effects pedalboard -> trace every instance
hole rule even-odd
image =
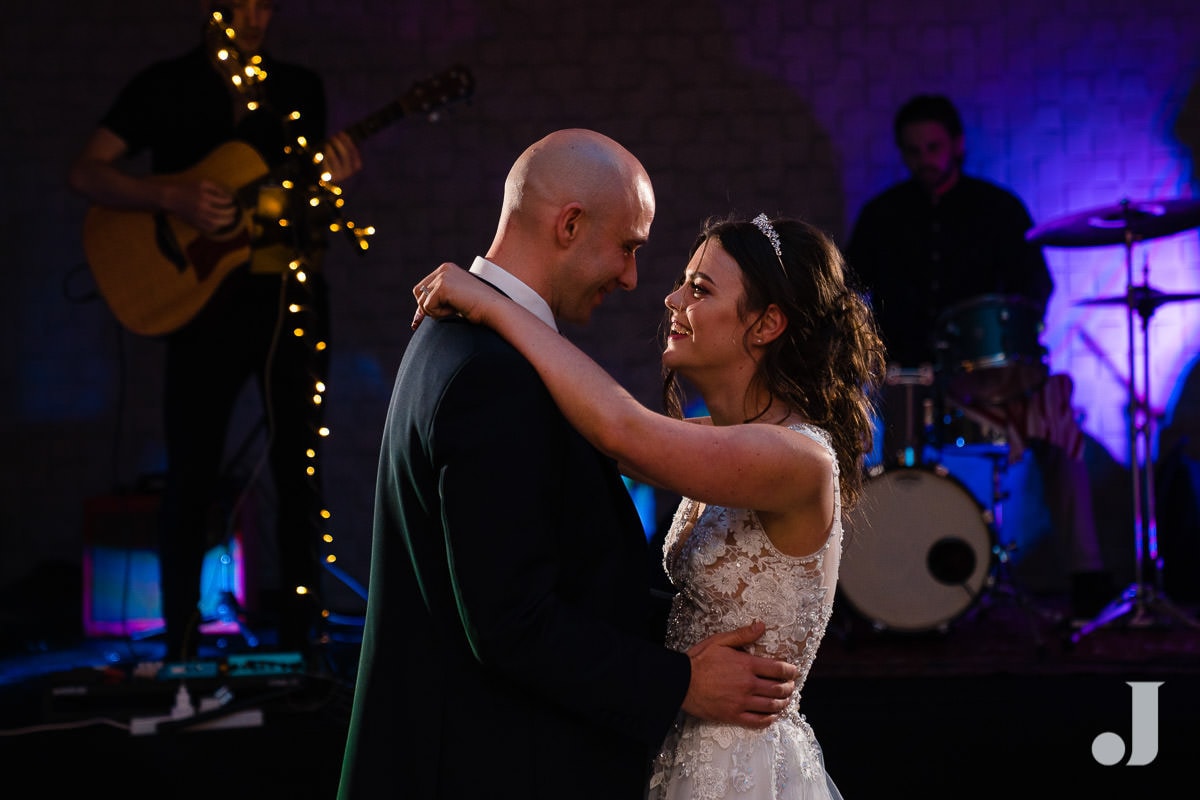
[[[46,695],[46,717],[54,719],[76,719],[101,716],[128,719],[131,736],[226,728],[258,727],[264,724],[263,706],[272,701],[302,691],[305,681],[305,662],[299,653],[233,654],[220,661],[200,660],[180,662],[143,662],[128,670],[112,667],[75,669],[62,674]]]

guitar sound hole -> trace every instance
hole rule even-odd
[[[181,274],[187,268],[188,264],[164,212],[159,212],[154,215],[155,238],[158,249],[168,261],[174,265]]]

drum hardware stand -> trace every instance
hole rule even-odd
[[[923,364],[914,369],[904,369],[893,363],[887,366],[886,384],[890,386],[902,386],[904,391],[904,409],[902,418],[905,426],[901,442],[902,446],[898,451],[889,455],[898,465],[911,467],[924,462],[925,444],[934,425],[934,414],[933,401],[927,398],[922,401],[922,411],[921,415],[924,437],[918,437],[917,432],[914,428],[916,417],[914,386],[933,386],[935,379],[933,364]]]
[[[1151,288],[1148,281],[1148,262],[1143,264],[1142,285],[1133,284],[1133,232],[1127,217],[1124,239],[1127,287],[1122,303],[1126,307],[1129,362],[1129,450],[1135,535],[1135,581],[1094,618],[1071,635],[1071,644],[1078,643],[1084,636],[1127,617],[1130,627],[1150,627],[1164,618],[1152,612],[1159,611],[1190,627],[1200,629],[1200,624],[1168,599],[1163,589],[1163,561],[1158,552],[1152,441],[1153,416],[1150,401],[1149,322],[1158,305],[1173,299],[1194,299],[1189,296],[1169,297]],[[1141,321],[1142,343],[1141,365],[1142,393],[1138,398],[1135,339],[1135,312]],[[1147,550],[1150,564],[1154,571],[1153,583],[1146,582]],[[1111,297],[1080,303],[1093,305],[1114,304]],[[1122,209],[1128,211],[1128,200],[1122,200]]]
[[[1036,648],[1040,654],[1046,648],[1038,625],[1037,612],[1029,595],[1021,586],[1012,569],[1012,554],[1018,547],[1014,544],[1001,542],[1001,534],[1003,527],[1003,502],[1009,495],[1002,487],[1002,479],[1007,469],[1009,451],[1007,447],[1002,450],[986,453],[992,464],[992,505],[990,513],[996,540],[993,550],[996,560],[995,576],[990,587],[1014,602],[1023,612]]]

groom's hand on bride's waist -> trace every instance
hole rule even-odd
[[[798,669],[790,663],[752,655],[740,649],[760,638],[766,628],[760,621],[739,629],[714,635],[694,645],[687,653],[691,661],[691,680],[682,706],[684,711],[698,718],[760,729],[773,723],[785,709],[794,690]]]

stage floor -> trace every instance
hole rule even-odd
[[[1040,598],[1025,605],[994,592],[939,629],[909,632],[881,629],[840,603],[804,692],[802,707],[823,746],[828,769],[847,800],[873,798],[1193,797],[1195,753],[1200,752],[1200,626],[1193,606],[1175,606],[1185,617],[1177,620],[1156,604],[1143,619],[1128,615],[1071,642],[1073,628],[1054,599]],[[1,795],[32,784],[40,794],[140,798],[333,798],[345,734],[358,651],[357,630],[343,628],[310,665],[279,664],[266,648],[248,648],[236,635],[206,639],[200,658],[218,673],[187,678],[196,698],[216,698],[225,686],[236,726],[203,729],[169,724],[145,734],[146,718],[169,714],[180,680],[149,680],[136,674],[162,657],[159,643],[115,638],[12,642],[0,658],[0,753],[5,767]],[[1092,750],[1099,736],[1109,749]]]

